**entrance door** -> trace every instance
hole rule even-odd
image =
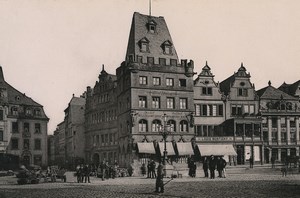
[[[240,145],[238,145],[237,148],[237,164],[240,165],[244,164],[244,146]]]

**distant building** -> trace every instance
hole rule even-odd
[[[277,160],[281,161],[285,161],[288,156],[294,157],[299,155],[299,146],[300,142],[299,135],[299,127],[300,107],[299,98],[290,95],[280,90],[273,87],[270,81],[268,86],[257,91],[260,98],[260,112],[263,119],[262,124],[262,129],[264,140],[265,148],[265,155],[268,163],[270,161],[272,156]],[[294,96],[298,89],[298,88],[292,92],[287,92],[293,94]]]
[[[48,164],[47,141],[47,125],[49,120],[44,111],[43,106],[39,104],[7,83],[4,79],[2,68],[0,66],[0,153],[1,159],[0,166],[10,165],[8,167],[17,167],[21,164],[27,165],[34,164],[44,166]]]
[[[57,126],[56,131],[55,129],[53,136],[54,134],[54,148],[55,146],[54,153],[54,163],[55,165],[64,166],[66,165],[66,158],[65,133],[65,123],[64,121],[60,123]]]
[[[85,126],[85,138],[86,144],[85,148],[86,154],[86,160],[93,163],[97,165],[101,162],[105,160],[111,163],[118,159],[118,134],[117,115],[118,106],[117,108],[116,80],[116,76],[107,73],[103,64],[102,70],[95,85],[93,89],[88,86],[87,90],[85,118],[86,119]]]
[[[65,125],[65,149],[66,157],[65,155],[66,163],[67,167],[72,168],[76,168],[74,167],[78,164],[82,164],[84,161],[85,155],[84,151],[85,147],[85,133],[84,127],[85,117],[85,106],[86,100],[84,95],[80,97],[75,97],[73,94],[73,96],[64,112],[65,112],[65,117],[64,121]]]
[[[48,165],[53,165],[55,161],[55,147],[54,143],[55,143],[54,135],[48,135]]]

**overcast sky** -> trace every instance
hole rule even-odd
[[[114,74],[116,69],[125,58],[130,27],[133,13],[149,14],[149,0],[143,0],[18,0],[0,0],[0,64],[3,68],[6,81],[20,91],[25,93],[43,106],[50,120],[49,125],[49,134],[53,133],[57,124],[64,120],[64,111],[73,94],[78,96],[84,92],[87,86],[93,87],[103,64],[108,72]],[[251,76],[251,80],[255,85],[257,90],[266,86],[270,79],[273,86],[278,87],[284,82],[292,83],[300,79],[300,1],[295,0],[157,0],[152,0],[152,16],[164,16],[180,59],[193,59],[195,63],[195,71],[199,74],[207,59],[217,82],[222,81],[237,71],[242,61]]]

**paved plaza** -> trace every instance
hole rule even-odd
[[[286,177],[281,177],[280,169],[260,168],[255,169],[242,168],[238,169],[233,169],[229,170],[226,178],[207,179],[202,177],[201,172],[197,178],[186,177],[180,178],[176,178],[170,182],[165,187],[165,193],[162,194],[154,193],[155,187],[155,179],[148,179],[141,177],[126,177],[106,180],[102,181],[98,178],[91,178],[91,183],[76,183],[71,172],[68,176],[68,182],[64,183],[60,182],[52,183],[42,183],[35,185],[15,185],[16,179],[15,177],[0,178],[0,198],[36,198],[59,197],[100,197],[122,197],[126,198],[143,197],[299,197],[300,193],[300,174],[296,171],[292,172]],[[166,178],[165,181],[170,180]],[[6,182],[3,181],[5,178]]]

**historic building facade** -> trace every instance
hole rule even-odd
[[[118,111],[117,103],[116,84],[116,76],[107,73],[103,64],[102,70],[94,87],[95,88],[88,87],[86,91],[86,100],[85,123],[85,140],[86,144],[85,149],[86,161],[98,164],[104,160],[111,163],[118,159],[118,129],[117,125]]]
[[[204,157],[204,152],[208,155],[212,154],[219,155],[225,155],[228,161],[239,164],[244,164],[252,156],[255,161],[263,162],[263,146],[261,130],[261,119],[258,114],[259,110],[259,100],[254,87],[250,80],[250,74],[246,72],[246,68],[242,64],[238,71],[231,76],[220,83],[215,82],[209,66],[206,63],[206,65],[195,81],[194,91],[195,111],[195,139],[200,151],[200,155]],[[214,150],[214,147],[222,150],[222,152],[205,152]],[[218,144],[218,148],[214,146]]]
[[[0,67],[0,150],[1,160],[0,164],[4,165],[11,162],[10,166],[15,168],[22,164],[26,165],[35,164],[43,166],[47,165],[48,161],[47,148],[47,126],[49,119],[46,115],[43,109],[43,106],[34,101],[33,100],[17,90],[6,82],[3,74],[2,67]],[[5,158],[9,158],[9,160],[5,162]]]
[[[85,131],[84,127],[85,119],[85,104],[86,102],[85,95],[79,96],[81,97],[77,97],[73,96],[64,112],[65,112],[65,117],[64,121],[65,125],[65,143],[66,163],[67,167],[71,168],[75,168],[74,166],[77,164],[83,163],[84,161],[85,155],[84,151],[85,147]]]
[[[264,139],[265,149],[264,151],[266,159],[266,163],[270,161],[272,156],[279,161],[285,161],[288,156],[291,157],[299,156],[299,147],[300,143],[299,138],[299,124],[300,108],[299,97],[295,97],[288,94],[284,92],[279,89],[274,88],[269,80],[269,84],[268,86],[257,91],[260,99],[260,109],[261,115],[263,119],[262,124],[262,130]],[[295,96],[297,92],[293,92]]]

